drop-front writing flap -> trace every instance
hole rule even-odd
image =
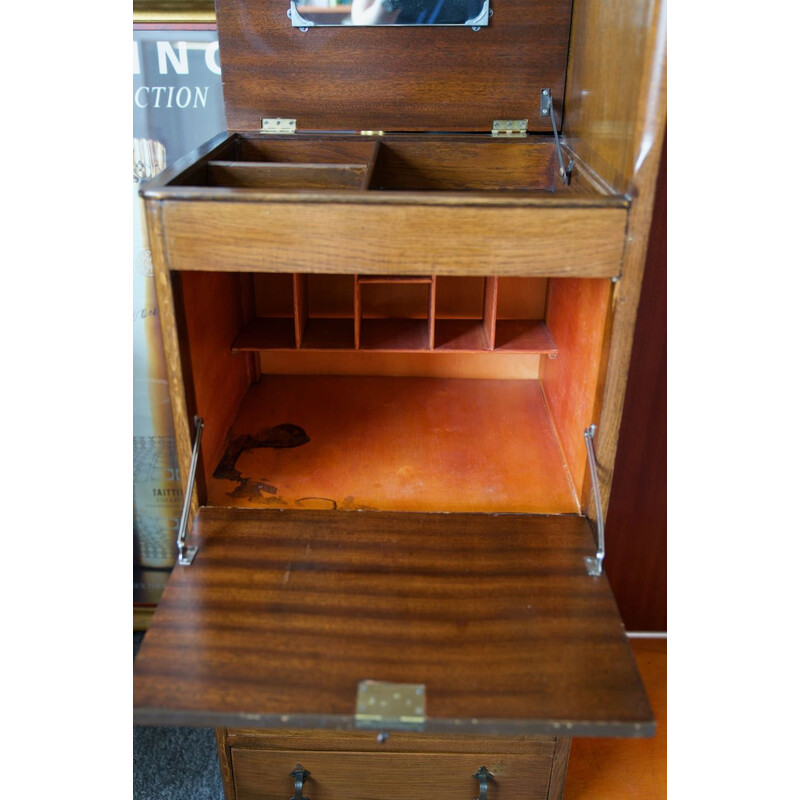
[[[489,133],[494,120],[528,119],[528,131],[550,131],[550,119],[540,115],[540,91],[548,87],[553,93],[559,126],[564,91],[572,0],[492,0],[489,24],[476,31],[470,26],[440,27],[369,27],[354,25],[301,29],[292,25],[288,0],[217,0],[217,17],[227,119],[229,130],[259,130],[263,118],[297,119],[297,130],[475,131]]]
[[[583,559],[595,545],[585,518],[573,515],[435,514],[372,512],[271,511],[206,508],[200,510],[191,538],[200,549],[192,566],[175,568],[134,665],[134,720],[140,723],[275,728],[357,728],[359,716],[380,714],[380,700],[358,709],[359,686],[364,680],[423,686],[425,703],[410,703],[408,713],[388,712],[386,727],[392,730],[394,717],[410,716],[424,732],[447,733],[644,736],[653,733],[653,718],[606,577],[588,577]]]

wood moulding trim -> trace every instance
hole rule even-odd
[[[151,252],[158,305],[169,393],[171,403],[180,475],[189,475],[192,449],[191,430],[187,408],[178,333],[175,315],[175,300],[172,288],[171,274],[166,255],[166,240],[164,232],[162,203],[152,204],[146,203],[145,208],[151,240]],[[189,528],[199,506],[196,487],[193,496],[188,524]]]
[[[133,0],[133,20],[134,24],[145,23],[181,23],[185,24],[208,23],[216,23],[216,17],[214,0]]]

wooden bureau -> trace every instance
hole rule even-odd
[[[660,2],[494,0],[458,26],[319,24],[358,18],[359,6],[328,11],[277,1],[221,0],[217,12],[228,130],[143,187],[182,476],[188,477],[186,529],[176,566],[134,666],[134,704],[137,723],[215,726],[227,798],[410,800],[432,790],[450,799],[561,798],[572,736],[651,736],[655,725],[602,565],[602,513],[608,499],[664,126],[664,10]],[[405,19],[411,8],[385,2],[382,20]]]

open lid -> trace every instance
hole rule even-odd
[[[470,26],[361,26],[311,27],[305,32],[291,24],[289,0],[217,0],[216,7],[225,105],[229,130],[260,130],[262,118],[296,118],[298,130],[465,131],[490,132],[494,120],[528,119],[528,131],[551,132],[550,117],[540,115],[540,92],[546,88],[552,90],[559,127],[565,82],[572,0],[490,0],[490,23],[476,31]]]
[[[606,576],[588,576],[583,558],[595,549],[586,519],[576,515],[453,514],[204,508],[197,515],[191,539],[200,548],[191,566],[176,566],[134,664],[134,719],[136,723],[243,727],[408,730],[443,733],[645,736],[654,733],[653,717]]]

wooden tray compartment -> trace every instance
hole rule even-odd
[[[171,185],[221,187],[236,189],[306,190],[354,190],[367,188],[375,161],[377,147],[376,143],[350,140],[330,142],[301,139],[277,140],[256,140],[234,135],[210,156],[202,159],[174,177]]]
[[[376,190],[434,191],[498,191],[507,192],[554,191],[557,168],[554,142],[552,138],[533,136],[520,141],[507,140],[488,137],[471,141],[460,139],[433,141],[389,138],[380,145],[369,188]]]
[[[297,135],[281,136],[236,133],[225,141],[221,147],[176,171],[165,181],[165,185],[223,187],[246,189],[359,189],[399,191],[538,192],[554,193],[557,188],[557,162],[554,138],[540,135],[514,139],[457,135],[435,135],[422,138],[414,135],[358,136],[335,135]]]

